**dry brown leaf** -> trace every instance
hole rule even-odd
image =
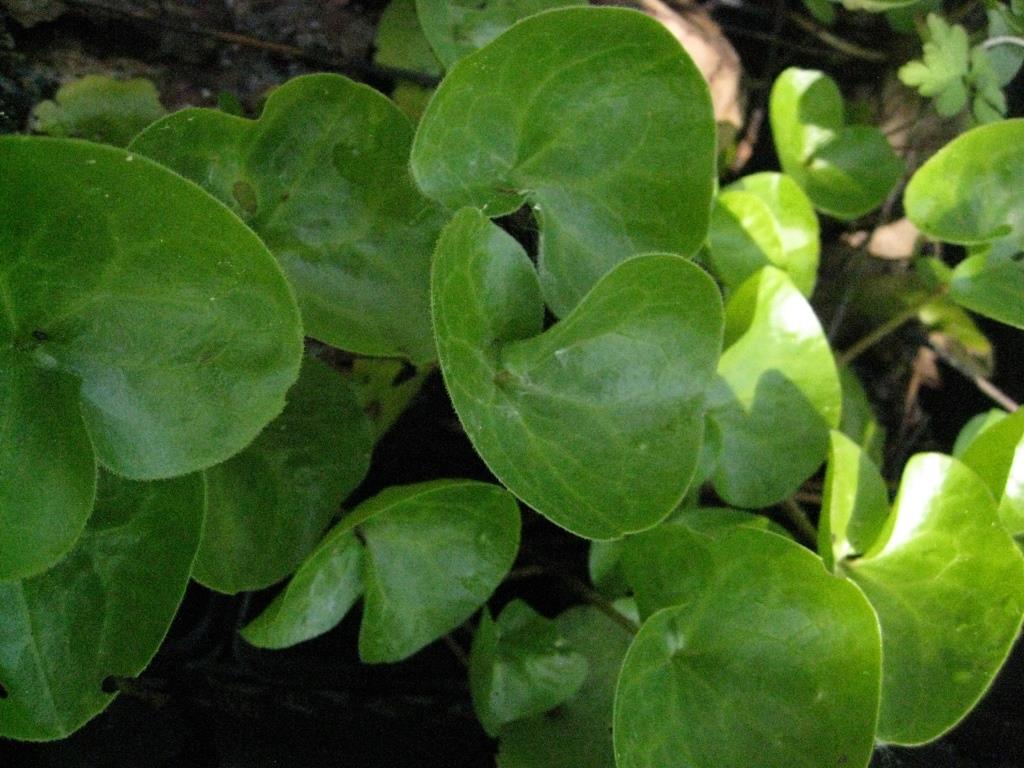
[[[873,257],[889,260],[903,260],[913,258],[920,232],[909,219],[903,218],[875,228],[869,239],[867,231],[862,230],[842,236],[844,240],[850,247],[863,248]]]

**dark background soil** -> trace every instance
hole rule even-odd
[[[478,726],[469,702],[465,671],[452,649],[439,642],[401,664],[371,667],[360,664],[355,654],[358,610],[328,635],[283,652],[260,652],[246,645],[235,632],[269,600],[274,590],[248,597],[219,597],[193,584],[168,639],[148,671],[127,686],[109,710],[68,740],[42,746],[0,741],[0,767],[245,766],[475,767],[492,765],[495,746]],[[28,28],[0,14],[0,132],[23,131],[32,105],[52,96],[61,81],[94,72],[151,78],[168,108],[216,105],[219,93],[231,92],[253,113],[267,89],[305,71],[336,71],[389,91],[396,74],[372,65],[372,39],[383,2],[262,0],[64,3],[61,16]],[[857,367],[902,454],[931,449],[947,450],[967,418],[993,406],[966,378],[940,362],[940,387],[922,389],[908,414],[904,399],[921,333],[908,327],[862,359]],[[823,68],[839,78],[847,92],[878,90],[884,66],[842,57],[787,19],[786,10],[802,10],[800,2],[732,2],[715,3],[715,16],[740,53],[746,70],[750,113],[763,112],[772,76],[791,64]],[[920,749],[879,749],[871,766],[877,768],[1019,768],[1024,765],[1024,648],[1020,643],[985,700],[963,723],[938,742]],[[389,485],[450,476],[491,478],[461,431],[436,374],[375,452],[371,473],[350,504]],[[556,560],[568,571],[585,577],[586,544],[526,512],[522,563]],[[984,322],[997,351],[993,381],[1015,400],[1024,400],[1024,334]],[[496,606],[515,594],[551,615],[580,600],[568,585],[526,578],[500,588]],[[897,61],[904,46],[877,18],[860,14],[836,31],[866,46],[890,49]],[[768,132],[763,128],[744,173],[777,167]],[[1011,113],[1021,115],[1021,93],[1012,93]],[[468,648],[469,632],[459,629],[452,639]],[[834,240],[842,229],[826,225],[825,240]]]

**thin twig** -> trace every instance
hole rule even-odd
[[[929,294],[922,300],[908,307],[874,329],[835,357],[839,367],[847,365],[872,346],[916,317],[920,310],[931,301],[937,297],[933,294]]]
[[[632,635],[639,631],[639,627],[636,623],[616,609],[603,595],[588,586],[574,576],[560,571],[558,575],[568,588],[595,608],[599,610]]]
[[[464,668],[469,668],[469,658],[467,654],[460,644],[449,634],[443,635],[443,640],[454,656]]]
[[[818,531],[812,523],[804,510],[792,496],[783,501],[781,506],[786,513],[787,517],[794,526],[799,534],[812,548],[817,546]]]
[[[937,345],[929,345],[934,352],[951,367],[959,373],[972,381],[978,389],[1001,407],[1011,413],[1021,408],[1019,404],[988,379],[974,372],[964,368],[958,361]]]
[[[791,12],[786,16],[800,27],[834,49],[848,56],[862,60],[880,63],[888,61],[888,54],[873,50],[847,40],[836,35],[805,16],[795,12]]]

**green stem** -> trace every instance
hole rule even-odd
[[[985,50],[1002,45],[1013,45],[1024,48],[1024,38],[1010,35],[1002,35],[987,39],[980,46]]]
[[[917,316],[918,312],[927,304],[934,299],[936,295],[928,295],[925,299],[908,307],[874,329],[835,357],[839,367],[847,365],[875,344]]]
[[[790,521],[807,544],[813,548],[817,546],[818,531],[812,523],[803,508],[798,504],[794,498],[790,497],[782,501],[782,507]]]
[[[834,49],[851,57],[873,62],[884,62],[889,60],[888,55],[882,52],[864,47],[840,37],[820,26],[812,20],[798,13],[792,12],[787,15],[791,20],[803,29]]]
[[[569,574],[561,573],[559,575],[567,586],[579,596],[595,608],[602,612],[625,630],[631,634],[636,634],[639,630],[639,626],[633,621],[620,612],[602,595],[589,587],[580,580]]]

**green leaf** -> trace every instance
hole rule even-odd
[[[360,407],[350,386],[325,364],[313,358],[306,358],[298,382],[290,391],[285,409],[246,450],[224,463],[206,470],[208,511],[193,577],[205,586],[226,593],[260,589],[274,583],[291,573],[315,547],[346,496],[361,482],[369,467],[372,439],[370,422]]]
[[[443,68],[425,36],[417,17],[416,0],[391,0],[381,15],[376,31],[374,61],[381,66],[438,77],[442,74]]]
[[[593,607],[572,607],[555,620],[556,626],[568,645],[587,658],[589,671],[582,685],[575,695],[550,713],[510,723],[501,730],[497,761],[499,768],[615,768],[611,734],[614,689],[620,666],[632,637],[619,624]]]
[[[0,165],[5,172],[0,192],[0,345],[6,359],[17,358],[17,366],[60,371],[80,380],[76,398],[99,462],[116,473],[136,479],[169,478],[219,463],[243,448],[283,408],[285,392],[297,376],[301,353],[301,327],[292,294],[277,265],[257,237],[211,197],[171,172],[124,150],[69,140],[9,136],[0,138]],[[88,461],[79,454],[50,458],[80,467]],[[72,407],[65,401],[46,404],[64,414]],[[25,507],[16,516],[33,514]]]
[[[448,69],[458,60],[484,46],[521,19],[547,10],[586,4],[585,0],[415,0],[423,31],[437,55]]]
[[[837,218],[845,220],[858,218],[882,204],[900,177],[903,167],[882,133],[876,127],[845,124],[843,99],[836,83],[820,71],[789,68],[780,74],[773,85],[770,101],[770,119],[775,144],[783,170],[800,185],[817,208]]]
[[[975,471],[988,487],[998,503],[998,514],[1004,526],[1010,534],[1016,536],[1024,534],[1024,409],[1019,409],[1012,414],[985,428],[965,449],[959,459]]]
[[[64,738],[106,708],[115,696],[102,690],[106,677],[135,677],[145,668],[161,643],[182,598],[199,541],[204,501],[203,477],[196,474],[170,481],[143,483],[122,480],[105,473],[100,476],[97,503],[86,530],[68,556],[50,570],[29,579],[0,582],[0,683],[8,695],[0,698],[0,736],[37,741]]]
[[[832,431],[819,526],[818,550],[828,568],[833,569],[836,563],[859,556],[868,550],[876,540],[890,513],[887,487],[877,468],[860,446],[838,431]]]
[[[667,515],[682,500],[697,462],[703,430],[704,399],[720,346],[721,302],[711,277],[688,261],[672,255],[645,255],[623,262],[602,279],[567,318],[541,334],[542,308],[535,270],[520,245],[476,210],[466,209],[456,214],[439,239],[432,278],[434,322],[442,371],[456,410],[471,441],[497,477],[527,504],[573,533],[590,538],[610,538],[651,526]]]
[[[407,376],[408,368],[401,360],[386,358],[356,358],[346,376],[355,393],[360,406],[369,418],[373,429],[375,442],[379,440],[394,424],[420,391],[430,369],[420,369]]]
[[[1009,85],[1014,79],[1024,63],[1024,47],[1013,44],[1001,44],[984,49],[996,79],[996,83],[1000,88]],[[1011,37],[1024,32],[1024,19],[1015,19],[1011,10],[1001,3],[986,10],[988,25],[988,37]]]
[[[927,22],[930,39],[923,43],[923,60],[914,60],[901,67],[898,74],[904,84],[917,90],[923,96],[935,99],[936,110],[943,116],[953,116],[962,110],[967,102],[968,92],[965,80],[970,69],[969,44],[966,29],[958,24],[949,25],[940,14],[928,13]]]
[[[557,623],[543,617],[522,601],[516,600],[505,606],[495,623],[486,607],[473,640],[470,657],[469,678],[474,707],[480,721],[489,735],[496,736],[501,726],[512,721],[540,715],[569,699],[578,692],[588,673],[587,659],[568,644]]]
[[[877,612],[882,629],[884,668],[878,739],[899,744],[920,744],[939,737],[969,712],[991,683],[1019,633],[1024,612],[1024,557],[999,523],[992,495],[979,477],[958,461],[939,454],[920,454],[908,461],[892,514],[877,542],[865,556],[842,563],[842,570],[862,588]]]
[[[35,106],[32,113],[32,127],[34,131],[56,137],[81,138],[96,142],[122,147],[126,146],[137,133],[167,113],[160,101],[158,92],[152,82],[144,78],[121,81],[102,75],[88,75],[60,86],[53,101],[44,101]]]
[[[373,515],[359,526],[365,543],[363,578],[365,586],[365,605],[359,637],[359,655],[367,664],[402,660],[459,626],[486,601],[510,569],[517,553],[519,542],[519,510],[514,498],[499,486],[471,481],[445,481],[409,486],[365,503],[373,506]]]
[[[512,565],[519,543],[519,511],[513,497],[497,485],[471,481],[441,480],[432,482],[389,488],[358,506],[335,526],[266,611],[241,632],[254,645],[275,648],[286,647],[333,629],[363,591],[365,599],[359,642],[360,657],[368,663],[401,661],[458,626],[486,601]]]
[[[610,8],[569,8],[540,14],[520,22],[479,51],[459,61],[445,78],[420,122],[412,152],[412,171],[421,190],[450,209],[473,205],[493,217],[509,213],[529,201],[539,226],[539,274],[545,300],[556,316],[566,316],[605,273],[632,254],[656,251],[692,254],[705,240],[715,171],[715,127],[706,82],[673,36],[658,22],[633,10]]]
[[[673,536],[660,538],[644,533],[649,554],[662,566],[659,581],[676,586],[666,594],[674,603],[654,613],[641,627],[623,663],[615,699],[614,738],[617,768],[712,768],[754,765],[765,768],[820,768],[824,766],[866,766],[871,755],[879,695],[881,648],[877,621],[867,601],[855,585],[827,574],[820,560],[796,543],[773,534],[741,529],[711,539],[673,526]]]
[[[1003,420],[1008,416],[1007,412],[996,407],[987,411],[971,417],[958,434],[951,453],[954,458],[961,459],[964,452],[985,430]]]
[[[724,231],[732,234],[732,239],[720,244],[716,244],[716,237],[721,238],[722,229],[716,227],[716,209],[712,213],[712,225],[709,235],[709,245],[715,269],[725,268],[720,276],[730,286],[736,287],[763,266],[772,265],[785,271],[806,297],[811,295],[816,280],[820,248],[818,220],[810,200],[796,182],[786,175],[772,172],[763,172],[744,177],[729,186],[718,200],[720,205],[726,199],[735,200],[736,205],[725,204],[726,213],[732,213]],[[750,240],[758,250],[750,250]],[[740,231],[734,230],[735,224],[740,224]]]
[[[14,350],[4,350],[0,341],[0,412],[3,416],[3,425],[0,429],[0,580],[31,576],[53,565],[70,549],[84,528],[94,502],[97,469],[93,450],[78,405],[75,383],[68,377],[33,366]]]
[[[784,273],[767,266],[734,291],[726,307],[725,351],[718,365],[718,377],[709,397],[708,450],[715,467],[712,477],[717,493],[730,504],[742,507],[766,507],[790,496],[817,468],[826,456],[830,430],[839,424],[841,401],[839,378],[828,341],[810,305]]]
[[[409,120],[381,93],[337,75],[324,74],[299,77],[273,91],[256,122],[209,109],[181,110],[148,128],[131,146],[200,184],[234,210],[256,231],[281,263],[296,292],[308,335],[334,346],[366,355],[407,357],[420,364],[434,358],[429,321],[428,294],[430,253],[443,219],[440,211],[419,195],[408,176],[407,162],[413,132]]]
[[[1024,174],[1024,118],[977,127],[959,136],[930,158],[911,178],[903,198],[908,216],[918,228],[931,237],[948,242],[970,246],[971,255],[954,269],[949,289],[949,297],[972,311],[1024,329],[1024,261],[1018,256],[1024,247],[1024,195],[1020,182]]]
[[[298,569],[286,587],[260,615],[240,631],[243,638],[251,644],[261,648],[278,649],[288,647],[318,636],[334,628],[344,617],[363,592],[361,573],[364,549],[349,527],[340,527],[332,530]]]

